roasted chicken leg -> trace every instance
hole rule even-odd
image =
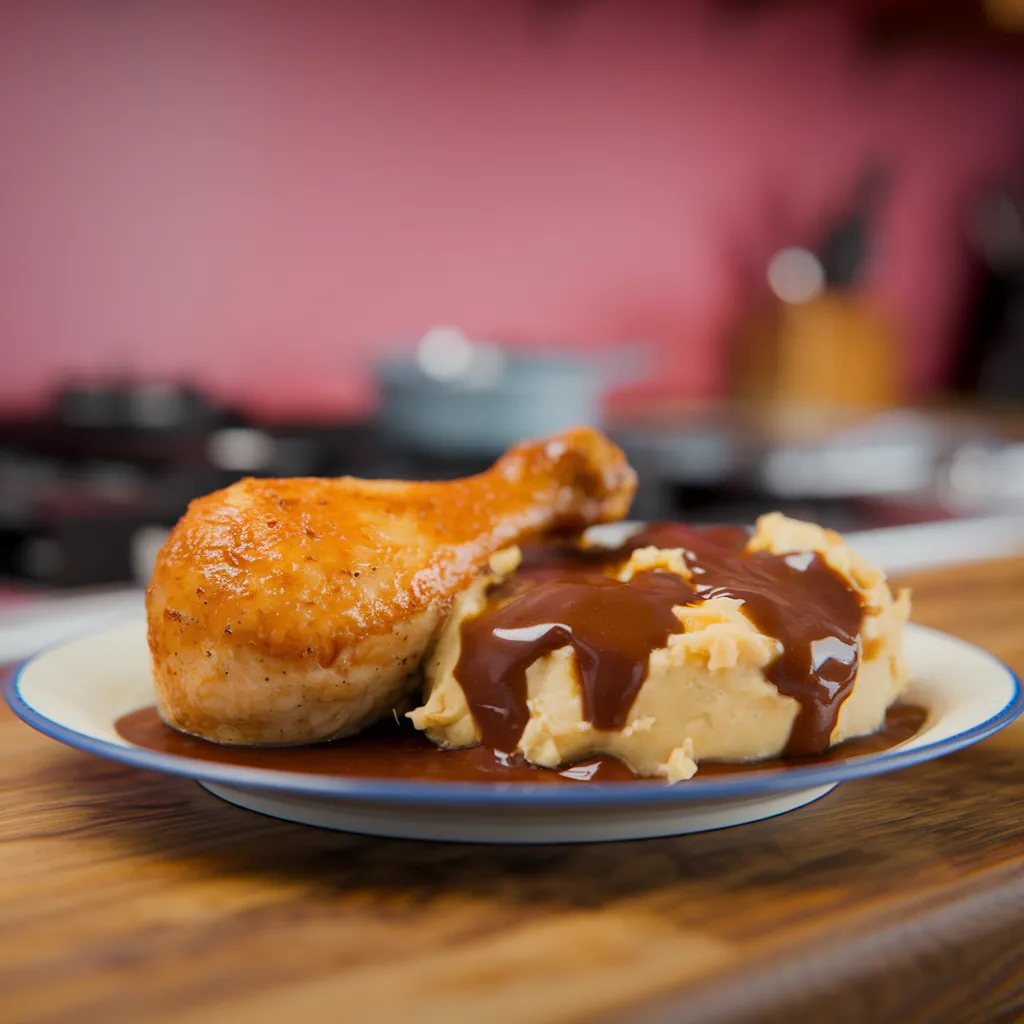
[[[147,594],[148,632],[160,715],[183,732],[226,744],[300,744],[351,734],[380,717],[405,698],[416,685],[415,670],[456,597],[499,550],[532,533],[564,525],[582,526],[624,517],[633,496],[636,479],[622,452],[598,432],[580,427],[542,441],[519,444],[481,475],[451,482],[366,481],[353,478],[248,479],[192,502],[159,554]]]

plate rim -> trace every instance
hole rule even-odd
[[[2,695],[17,717],[43,735],[76,749],[138,768],[195,779],[260,790],[361,803],[380,803],[392,806],[481,807],[528,810],[550,810],[602,806],[610,808],[675,804],[681,808],[699,801],[741,799],[864,778],[915,765],[963,749],[1000,731],[1024,713],[1024,684],[1017,673],[996,656],[970,642],[937,629],[912,623],[907,627],[961,647],[1005,673],[1013,686],[1008,702],[989,718],[954,736],[908,750],[898,746],[887,751],[804,767],[777,768],[696,779],[672,786],[660,780],[610,783],[591,782],[577,788],[528,783],[413,781],[317,775],[203,761],[93,737],[51,719],[34,708],[21,695],[19,685],[24,672],[40,658],[74,640],[68,640],[26,659],[2,680]],[[127,618],[118,625],[80,636],[78,640],[99,636],[133,621]]]

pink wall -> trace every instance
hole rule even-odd
[[[435,2],[218,4],[8,4],[0,15],[0,326],[0,406],[38,403],[61,374],[125,369],[159,375],[194,374],[222,394],[277,412],[336,409],[366,400],[366,372],[382,342],[449,321],[481,334],[599,345],[641,336],[658,342],[660,378],[686,394],[713,394],[723,387],[723,340],[749,292],[749,274],[775,246],[803,238],[845,195],[863,161],[875,152],[893,157],[900,178],[881,232],[872,288],[904,324],[913,390],[925,393],[940,381],[967,293],[959,217],[970,189],[1010,162],[1024,123],[1024,73],[992,59],[933,53],[873,62],[860,54],[840,10],[815,8],[731,23],[696,2],[595,2],[553,32],[543,32],[524,2]]]

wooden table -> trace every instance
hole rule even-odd
[[[4,710],[0,717],[0,1015],[3,1021],[435,1021],[538,1022],[606,1019],[630,1021],[1010,1021],[1024,1005],[1024,721],[973,749],[885,777],[847,784],[809,808],[769,821],[715,833],[654,841],[570,847],[494,848],[378,840],[324,832],[265,819],[219,802],[191,782],[138,771],[70,750],[33,732]],[[977,642],[1024,670],[1024,559],[917,576],[915,618]]]

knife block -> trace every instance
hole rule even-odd
[[[895,334],[888,319],[858,295],[835,291],[824,293],[804,303],[782,304],[751,322],[741,334],[737,380],[738,396],[743,400],[791,405],[884,407],[900,403],[902,370]]]

